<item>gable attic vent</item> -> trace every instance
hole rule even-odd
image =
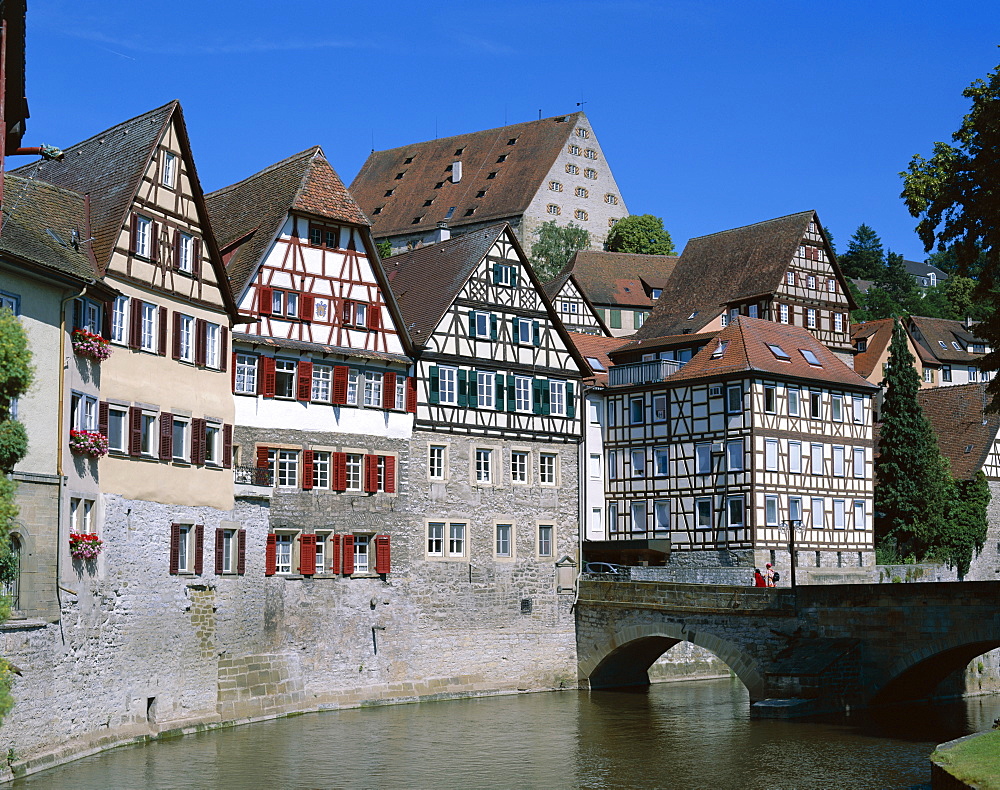
[[[452,174],[451,179],[453,183],[460,183],[462,176],[462,161],[455,161],[452,166]]]

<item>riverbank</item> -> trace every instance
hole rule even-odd
[[[1000,790],[1000,731],[995,730],[975,734],[939,745],[930,758],[932,765],[932,781],[934,790]]]

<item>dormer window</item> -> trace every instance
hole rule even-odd
[[[394,194],[394,189],[385,190],[384,197],[390,197]]]
[[[498,157],[497,162],[497,163],[501,163],[505,162],[508,156],[508,154],[503,154]]]
[[[776,358],[783,361],[790,361],[790,356],[779,345],[767,343],[769,344],[765,344],[774,356]]]
[[[516,137],[514,138],[510,138],[507,143],[507,145],[511,146],[516,144],[518,138]]]
[[[405,165],[411,164],[412,163],[414,158],[412,156],[405,158],[405,159],[403,163]]]
[[[396,180],[400,180],[404,177],[405,173],[405,170],[404,172],[400,172],[396,174],[395,179]]]
[[[498,171],[491,171],[487,176],[487,180],[495,179]]]
[[[481,190],[477,193],[476,197],[478,198],[482,198],[486,196],[487,191],[485,190]]]
[[[444,182],[443,181],[441,182],[437,182],[434,187],[434,189],[439,189],[443,187]]]
[[[655,300],[660,298],[662,294],[662,289],[658,288],[652,288],[651,291],[651,299]]]
[[[687,320],[692,320],[698,315],[699,311],[695,310],[688,316]]]
[[[459,156],[463,154],[465,149],[463,148],[465,147],[459,147],[461,148],[457,148],[454,155]]]
[[[474,207],[467,209],[464,214],[464,216],[468,217],[473,215],[475,211],[475,207]]]
[[[456,208],[455,206],[451,206],[447,211],[445,217],[446,220],[452,218]]]
[[[867,351],[867,339],[863,338],[856,341],[856,349],[859,353]]]

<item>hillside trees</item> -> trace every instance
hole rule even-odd
[[[843,272],[846,277],[871,281],[875,281],[884,264],[885,256],[881,240],[876,232],[869,226],[862,223],[850,238],[846,252],[838,256],[838,261]]]

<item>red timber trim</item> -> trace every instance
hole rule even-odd
[[[174,310],[172,317],[173,330],[172,343],[172,359],[177,360],[181,359],[181,328],[182,314]]]
[[[299,309],[300,315],[300,319],[304,321],[312,321],[314,312],[314,295],[310,294],[301,294]]]
[[[303,575],[314,575],[316,572],[316,544],[317,536],[314,534],[301,534],[299,537],[300,546],[299,553],[300,564],[299,565],[299,573]]]
[[[276,544],[277,536],[273,533],[269,533],[266,538],[265,557],[265,576],[273,576],[276,572]]]
[[[270,316],[272,313],[272,299],[273,289],[266,286],[260,286],[258,289],[258,314],[264,316]]]
[[[233,424],[224,424],[222,432],[222,464],[223,468],[228,469],[232,468],[232,448],[233,428]]]
[[[130,319],[128,337],[128,346],[132,349],[137,350],[141,348],[142,325],[142,300],[138,299],[134,297],[130,297]]]
[[[276,380],[276,362],[274,357],[260,356],[262,370],[261,381],[261,395],[265,398],[274,398],[275,394]]]
[[[239,529],[237,533],[238,545],[237,574],[242,575],[246,572],[246,529]]]
[[[334,534],[330,536],[331,554],[331,558],[330,569],[333,574],[340,574],[342,567],[342,540],[343,536],[339,534]]]
[[[180,530],[182,525],[173,522],[170,527],[169,569],[169,573],[175,575],[179,573]]]
[[[130,232],[130,237],[129,252],[136,255],[138,238],[138,217],[137,213],[132,213],[131,217]]]
[[[308,402],[311,401],[311,388],[313,368],[313,363],[308,360],[300,360],[296,368],[297,384],[297,400]]]
[[[110,410],[108,401],[100,401],[98,411],[98,431],[106,437],[109,435],[109,412]]]
[[[381,329],[381,306],[377,303],[370,303],[367,315],[367,329],[374,331]]]
[[[344,534],[343,539],[342,575],[352,575],[354,572],[354,538],[353,534]]]
[[[396,493],[396,456],[387,455],[383,456],[384,462],[384,493]]]
[[[172,259],[170,268],[173,270],[179,270],[181,230],[175,228],[173,233],[172,242]]]
[[[349,368],[345,366],[335,366],[333,372],[332,399],[333,404],[338,405],[346,404],[347,400],[347,396],[349,372]]]
[[[304,490],[309,490],[313,488],[314,462],[314,451],[311,449],[304,449],[302,454],[303,462],[302,480],[301,487]]]
[[[237,354],[234,350],[231,354],[231,385],[233,393],[235,393],[236,382],[237,364]]]
[[[204,525],[199,524],[194,527],[195,533],[194,571],[195,575],[202,575],[204,563]]]
[[[386,574],[390,573],[390,536],[386,534],[380,534],[375,536],[375,572],[379,574]]]
[[[331,454],[332,473],[331,488],[335,491],[346,491],[346,464],[347,454],[342,452],[335,452]]]
[[[224,534],[225,530],[221,528],[215,528],[214,555],[214,570],[215,574],[219,575],[223,574],[224,570],[223,562],[224,556]]]
[[[159,459],[163,461],[168,461],[172,460],[173,454],[173,416],[171,413],[161,412],[159,419],[160,426],[159,437]]]
[[[378,491],[378,455],[366,454],[364,457],[363,478],[364,491],[368,493],[373,493]]]
[[[383,379],[382,402],[383,409],[394,409],[396,397],[396,373],[392,371],[387,371],[384,375]]]
[[[406,411],[409,413],[416,413],[417,409],[417,384],[415,375],[407,376],[406,383]]]
[[[229,355],[229,343],[228,328],[224,326],[220,326],[220,339],[219,368],[221,372],[226,372]]]
[[[155,263],[159,261],[159,249],[160,245],[159,240],[160,223],[153,221],[150,224],[150,261]]]
[[[206,353],[207,321],[199,318],[195,322],[195,346],[194,361],[197,366],[204,366],[206,362]]]
[[[168,322],[169,315],[167,307],[159,306],[158,335],[157,354],[165,357],[167,348]]]
[[[133,405],[129,410],[129,456],[137,457],[141,455],[141,437],[142,409]]]

